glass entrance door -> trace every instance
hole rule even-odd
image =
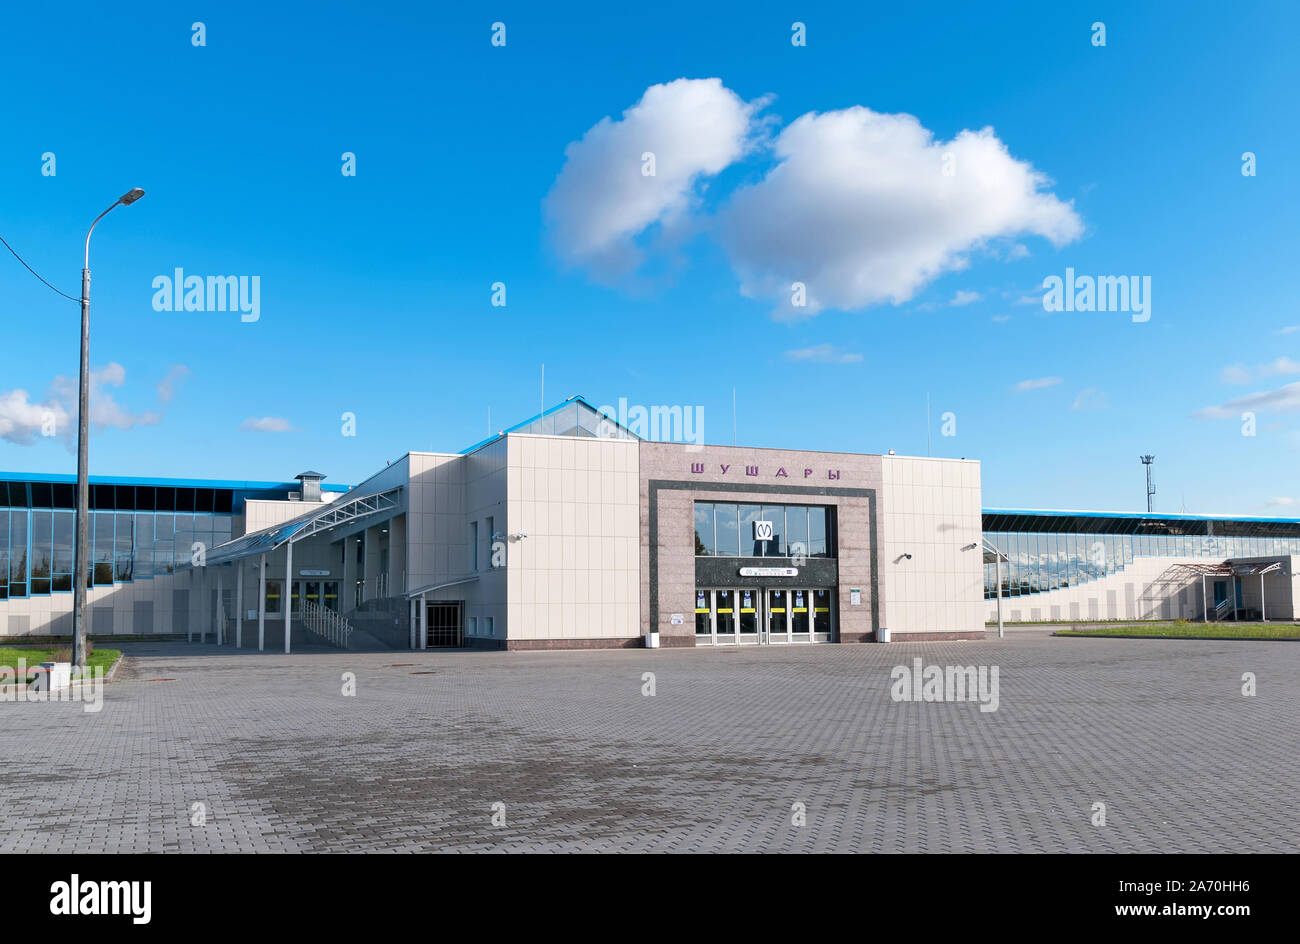
[[[803,589],[796,589],[788,592],[790,608],[791,642],[810,642],[810,592]]]
[[[715,619],[715,640],[717,644],[734,644],[737,640],[737,593],[733,590],[713,590]]]
[[[695,621],[696,645],[709,645],[713,644],[712,631],[712,603],[710,591],[696,590]]]
[[[789,633],[789,605],[790,591],[773,589],[766,591],[767,601],[767,643],[786,643],[790,642]]]
[[[748,589],[736,590],[738,606],[738,623],[739,635],[738,640],[740,644],[758,644],[760,640],[759,627],[762,613],[761,598],[762,594],[760,590]]]
[[[812,642],[831,642],[831,618],[832,592],[826,589],[813,589],[811,595]]]

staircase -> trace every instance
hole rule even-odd
[[[337,612],[312,601],[303,601],[300,616],[300,625],[318,640],[341,649],[349,649],[353,628],[348,619]]]

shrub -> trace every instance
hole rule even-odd
[[[72,648],[70,646],[57,649],[54,652],[52,661],[59,662],[72,662]],[[89,638],[86,641],[85,654],[87,662],[94,650],[94,644]]]

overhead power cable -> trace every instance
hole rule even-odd
[[[41,282],[53,291],[63,297],[76,302],[81,302],[80,298],[69,295],[59,290],[36,272],[8,243],[1,235],[0,238],[0,244],[10,251],[19,262]]]

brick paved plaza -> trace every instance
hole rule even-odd
[[[504,653],[239,653],[196,644],[126,644],[129,661],[107,689],[102,712],[86,714],[79,704],[0,704],[0,851],[100,852],[191,851],[509,851],[1182,852],[1290,851],[1297,845],[1293,788],[1300,780],[1299,645],[1288,643],[1062,639],[1024,632],[1004,641],[750,649]],[[971,703],[897,703],[890,699],[890,669],[919,655],[927,664],[1000,666],[1000,708],[987,714]],[[1241,675],[1258,676],[1258,696],[1242,697]],[[340,695],[344,672],[356,673],[357,697]],[[1091,825],[1092,803],[1106,803],[1107,826]],[[195,802],[207,805],[206,826],[189,824]],[[492,826],[493,803],[505,802],[506,826]],[[655,672],[657,695],[642,696],[645,671]],[[806,826],[790,824],[795,802],[806,806]]]

